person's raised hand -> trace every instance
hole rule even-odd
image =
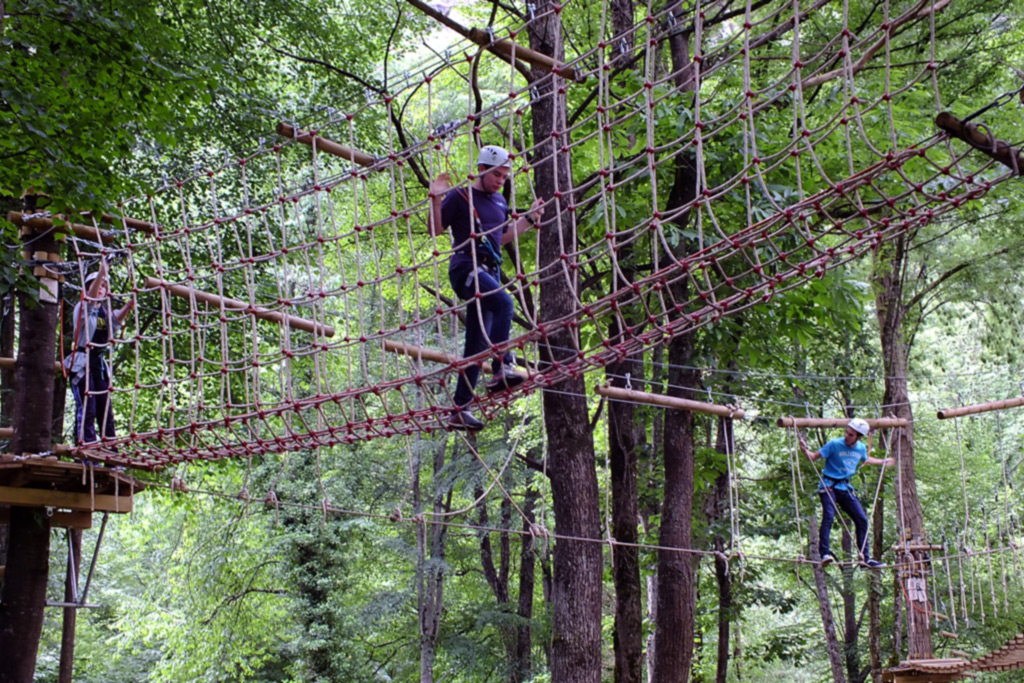
[[[451,183],[450,174],[447,172],[441,172],[435,179],[430,182],[429,191],[432,196],[439,197],[446,192],[452,187]]]

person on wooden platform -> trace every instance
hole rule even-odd
[[[509,153],[501,147],[489,145],[480,150],[477,161],[477,173],[471,187],[452,191],[449,173],[441,173],[430,185],[431,209],[431,233],[437,237],[450,227],[453,252],[449,262],[449,279],[453,290],[460,299],[470,302],[466,309],[465,340],[463,357],[469,357],[509,340],[514,309],[513,299],[500,283],[501,247],[536,225],[544,212],[543,199],[536,199],[527,213],[512,221],[510,208],[501,192],[511,171],[512,163]],[[468,409],[473,399],[480,367],[473,363],[460,371],[454,396],[454,406],[448,425],[454,429],[477,431],[484,426]],[[511,353],[507,353],[492,360],[494,379],[486,386],[489,393],[499,392],[522,383],[526,378],[509,367],[512,362]]]
[[[134,307],[134,299],[130,298],[122,308],[114,310],[109,295],[109,264],[103,259],[97,270],[86,276],[83,289],[83,298],[74,308],[72,316],[75,350],[64,359],[76,407],[75,420],[75,442],[80,445],[88,445],[101,440],[115,438],[115,423],[110,399],[111,369],[108,358],[111,342],[127,315]]]
[[[869,433],[870,427],[864,419],[854,418],[847,425],[844,436],[830,441],[817,451],[811,451],[801,436],[800,447],[811,462],[824,458],[825,464],[818,490],[822,506],[822,518],[819,534],[819,545],[822,567],[826,567],[837,560],[830,549],[830,534],[837,507],[847,514],[854,521],[859,561],[862,566],[869,568],[880,568],[884,563],[870,557],[867,546],[868,519],[851,483],[851,479],[862,462],[872,465],[894,466],[894,458],[879,459],[868,456],[865,446],[859,439]]]

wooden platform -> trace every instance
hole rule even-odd
[[[883,673],[883,681],[894,683],[944,683],[948,681],[958,681],[982,672],[997,672],[1024,669],[1024,633],[1010,640],[999,649],[980,657],[969,660],[957,658],[906,660],[896,667],[890,668]]]
[[[59,461],[55,457],[18,460],[8,454],[0,457],[0,506],[49,507],[54,509],[53,525],[87,528],[91,525],[91,512],[130,513],[133,507],[133,494],[145,489],[145,484],[126,473],[117,469]]]

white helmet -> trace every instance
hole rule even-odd
[[[93,271],[85,276],[84,285],[87,289],[95,279],[99,276],[98,272]]]
[[[512,164],[508,151],[501,147],[494,145],[486,145],[480,149],[477,161],[477,165],[482,165],[490,167],[507,167],[511,168]]]
[[[866,420],[855,418],[848,423],[848,427],[852,429],[861,435],[865,436],[870,432],[870,427]]]

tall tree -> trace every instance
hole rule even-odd
[[[593,435],[589,427],[584,379],[579,375],[563,380],[554,391],[544,390],[543,398],[556,533],[561,537],[554,548],[552,679],[562,683],[597,683],[601,676],[601,617],[602,569],[598,493]],[[540,291],[539,326],[573,313],[579,276],[562,258],[564,245],[577,244],[575,214],[567,209],[573,202],[571,156],[562,146],[568,144],[565,91],[558,76],[535,73],[536,98],[532,106],[533,140],[538,141],[534,160],[536,194],[552,204],[551,219],[544,220],[539,233],[538,268],[563,271],[564,277],[545,278]],[[560,8],[550,0],[537,3],[537,18],[528,27],[531,48],[558,61],[565,60]],[[550,365],[571,358],[580,346],[577,332],[567,326],[545,337],[541,344],[542,360]]]

